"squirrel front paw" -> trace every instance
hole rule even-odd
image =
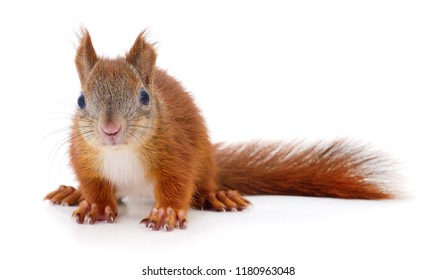
[[[98,221],[102,221],[106,220],[109,223],[113,223],[117,215],[116,207],[107,205],[98,205],[95,203],[90,204],[90,203],[86,201],[82,201],[77,209],[73,212],[72,217],[76,222],[80,224],[85,223],[93,224]]]
[[[185,210],[176,210],[170,207],[162,207],[158,208],[153,208],[148,216],[139,223],[146,225],[145,226],[154,230],[160,230],[162,227],[168,231],[172,231],[175,227],[179,227],[181,229],[186,229],[188,224]]]

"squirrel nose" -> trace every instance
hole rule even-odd
[[[103,124],[101,125],[101,129],[105,134],[109,136],[113,136],[117,134],[121,129],[121,123],[106,123],[108,124]]]

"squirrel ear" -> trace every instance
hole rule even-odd
[[[139,73],[145,85],[149,85],[151,83],[156,61],[156,53],[154,49],[153,45],[145,41],[144,36],[145,30],[138,35],[138,36],[135,42],[128,53],[126,54],[126,58],[127,62],[134,66]]]
[[[82,86],[86,84],[89,74],[97,62],[98,58],[94,49],[89,32],[83,28],[79,35],[80,42],[77,51],[75,61],[76,67]]]

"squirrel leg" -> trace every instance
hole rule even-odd
[[[78,205],[81,200],[83,199],[82,196],[81,192],[73,187],[69,186],[62,185],[56,190],[51,192],[45,196],[44,200],[49,200],[51,203],[56,204],[60,204],[63,206],[69,206]]]
[[[172,180],[166,180],[157,185],[155,189],[155,194],[156,202],[153,208],[147,217],[143,219],[140,223],[144,224],[145,226],[154,230],[160,230],[162,227],[168,231],[172,231],[176,227],[182,229],[186,229],[187,225],[188,225],[187,212],[189,208],[189,203],[191,199],[194,186],[188,183],[186,184],[179,184],[180,180],[174,179]]]
[[[117,200],[115,194],[111,185],[105,182],[95,182],[91,183],[88,183],[87,187],[82,187],[78,190],[82,190],[82,194],[84,199],[80,202],[79,207],[73,212],[72,217],[74,219],[79,223],[83,223],[86,222],[90,224],[93,224],[98,221],[103,221],[105,220],[109,223],[113,223],[117,215]]]
[[[252,204],[248,200],[243,197],[235,190],[212,190],[214,191],[202,192],[196,194],[195,198],[192,204],[193,207],[203,210],[228,211],[240,211],[244,210]]]

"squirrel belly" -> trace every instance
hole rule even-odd
[[[378,153],[349,141],[338,141],[308,145],[301,143],[268,143],[256,142],[232,145],[211,143],[204,119],[191,96],[178,81],[156,66],[156,52],[152,43],[147,42],[142,32],[125,56],[112,59],[97,56],[88,31],[82,30],[75,60],[82,91],[78,99],[78,106],[73,122],[70,140],[70,161],[79,183],[78,189],[64,186],[46,196],[51,202],[71,205],[81,203],[73,215],[78,223],[102,221],[113,222],[117,214],[117,198],[125,196],[150,196],[154,193],[155,203],[153,209],[141,222],[153,230],[181,228],[186,228],[188,207],[222,211],[243,210],[251,204],[240,195],[293,195],[361,199],[388,199],[394,196],[392,190],[388,188],[389,162]]]

